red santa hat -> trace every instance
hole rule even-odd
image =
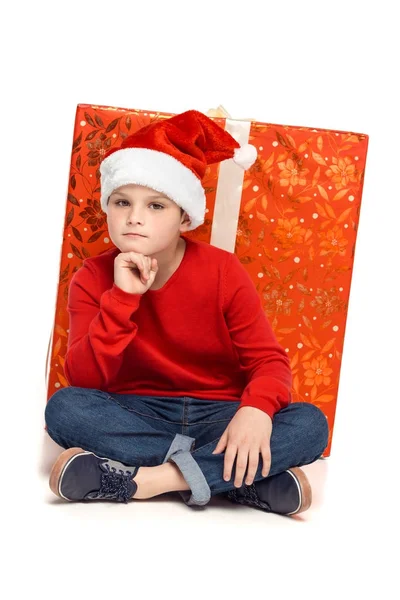
[[[110,149],[106,154],[100,166],[101,180],[101,204],[103,211],[107,213],[109,197],[114,190],[123,185],[134,183],[149,187],[166,195],[187,212],[191,220],[190,229],[194,229],[204,222],[206,203],[204,188],[201,184],[207,165],[230,159],[246,170],[255,162],[257,155],[256,147],[248,144],[241,146],[232,136],[204,114],[194,110],[190,110],[172,117],[155,122],[142,128],[124,139],[120,146]]]

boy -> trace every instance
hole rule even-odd
[[[70,501],[105,499],[127,502],[131,499],[147,499],[166,492],[178,491],[187,506],[205,506],[213,495],[225,493],[231,501],[282,514],[297,514],[311,505],[311,488],[300,466],[314,461],[321,456],[328,443],[328,428],[324,414],[311,403],[291,403],[291,375],[288,357],[277,342],[250,277],[234,254],[180,235],[204,223],[205,195],[201,182],[207,165],[231,158],[245,169],[257,158],[254,146],[242,146],[204,114],[191,110],[145,127],[125,139],[121,146],[108,151],[101,165],[101,205],[107,216],[109,234],[116,248],[85,261],[70,283],[68,307],[70,324],[65,374],[71,387],[58,390],[49,400],[45,413],[48,434],[65,450],[57,459],[50,474],[50,487],[55,494]]]

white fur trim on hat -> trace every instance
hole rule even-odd
[[[249,144],[245,144],[240,147],[235,149],[234,152],[233,161],[244,169],[246,170],[252,166],[255,161],[257,157],[257,151],[254,145]]]
[[[113,191],[123,185],[132,184],[145,185],[166,195],[187,212],[191,220],[191,225],[188,230],[192,230],[204,223],[206,201],[204,189],[198,177],[189,169],[178,160],[166,153],[148,149],[138,148],[125,148],[115,152],[103,160],[100,166],[101,180],[101,206],[104,212],[108,212],[108,199]]]

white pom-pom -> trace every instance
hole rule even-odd
[[[234,162],[240,166],[245,170],[249,169],[254,163],[257,157],[257,151],[254,145],[248,144],[247,144],[235,149],[233,158]]]

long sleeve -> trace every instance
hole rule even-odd
[[[139,307],[141,295],[126,293],[115,285],[100,294],[98,276],[91,266],[85,264],[76,272],[70,283],[68,300],[69,328],[68,344],[64,369],[65,375],[70,385],[81,387],[99,389],[106,389],[118,374],[122,363],[124,350],[137,333],[137,326],[134,320],[134,314]]]
[[[237,352],[240,364],[246,376],[247,384],[242,394],[239,408],[246,406],[251,406],[261,409],[272,418],[274,414],[289,404],[291,400],[291,387],[292,377],[289,360],[283,348],[279,345],[271,326],[264,313],[259,296],[250,277],[243,267],[236,255],[232,254],[227,261],[224,286],[224,315],[233,345]]]

